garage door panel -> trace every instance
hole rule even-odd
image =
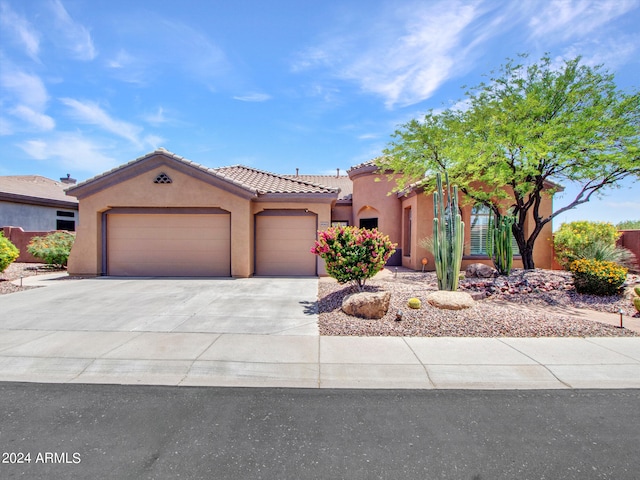
[[[114,214],[108,216],[107,235],[108,275],[141,276],[230,276],[230,214]]]
[[[311,276],[316,275],[316,258],[310,251],[316,238],[316,215],[288,215],[265,215],[256,217],[256,275],[285,276]]]

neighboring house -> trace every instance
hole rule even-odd
[[[64,189],[76,182],[68,176],[59,182],[45,177],[34,175],[22,175],[18,176],[0,176],[0,227],[19,227],[26,231],[43,231],[64,230],[75,231],[78,215],[78,201],[74,198],[65,195]]]
[[[68,266],[71,275],[171,276],[222,276],[245,277],[256,275],[325,275],[323,261],[309,252],[319,231],[334,225],[353,225],[379,229],[398,244],[396,255],[390,259],[389,265],[402,265],[416,270],[422,268],[421,258],[430,258],[427,268],[433,269],[433,259],[419,244],[420,239],[430,234],[433,214],[431,196],[421,194],[419,189],[389,195],[395,184],[387,175],[379,174],[375,165],[370,162],[353,167],[344,175],[279,175],[240,165],[210,169],[162,149],[158,150],[69,188],[66,193],[78,199],[81,218]],[[541,234],[535,260],[539,267],[551,268],[551,250],[545,236],[551,237],[551,231]],[[466,251],[465,262],[489,261],[479,245],[478,256]],[[462,207],[463,220],[472,222],[472,207]],[[551,208],[550,198],[543,209]]]

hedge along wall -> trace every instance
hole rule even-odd
[[[2,228],[5,237],[11,241],[19,250],[20,254],[16,261],[16,262],[27,263],[42,263],[43,261],[34,257],[27,252],[27,246],[33,236],[44,236],[53,232],[49,231],[25,231],[20,227],[6,226]]]
[[[621,235],[617,242],[617,245],[628,249],[634,253],[636,257],[638,265],[638,269],[640,272],[640,230],[621,230]],[[554,250],[552,269],[555,270],[562,270],[562,268],[556,259]]]

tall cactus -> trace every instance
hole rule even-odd
[[[439,172],[436,176],[436,190],[434,194],[433,249],[439,290],[457,291],[458,286],[464,242],[464,227],[458,207],[458,191],[457,186],[451,187],[448,179],[448,175],[445,171],[446,193],[442,185],[442,177]]]
[[[490,215],[487,233],[487,253],[492,259],[495,267],[500,275],[509,275],[512,268],[513,262],[512,229],[515,219],[511,216],[502,216],[494,219],[494,215]]]

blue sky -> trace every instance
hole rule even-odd
[[[197,0],[0,0],[0,175],[39,174],[56,179],[69,173],[80,181],[161,147],[209,167],[242,164],[278,173],[333,173],[378,156],[398,126],[431,110],[452,106],[464,96],[463,85],[476,85],[508,58],[526,52],[535,60],[546,52],[559,61],[581,55],[587,64],[604,64],[615,76],[620,89],[638,89],[640,76],[640,0],[450,0],[434,1],[324,0],[236,0],[232,2]],[[617,221],[640,218],[640,188],[629,181],[621,188],[563,215],[553,224],[579,219]],[[564,195],[555,199],[559,208],[576,192],[569,184]]]

